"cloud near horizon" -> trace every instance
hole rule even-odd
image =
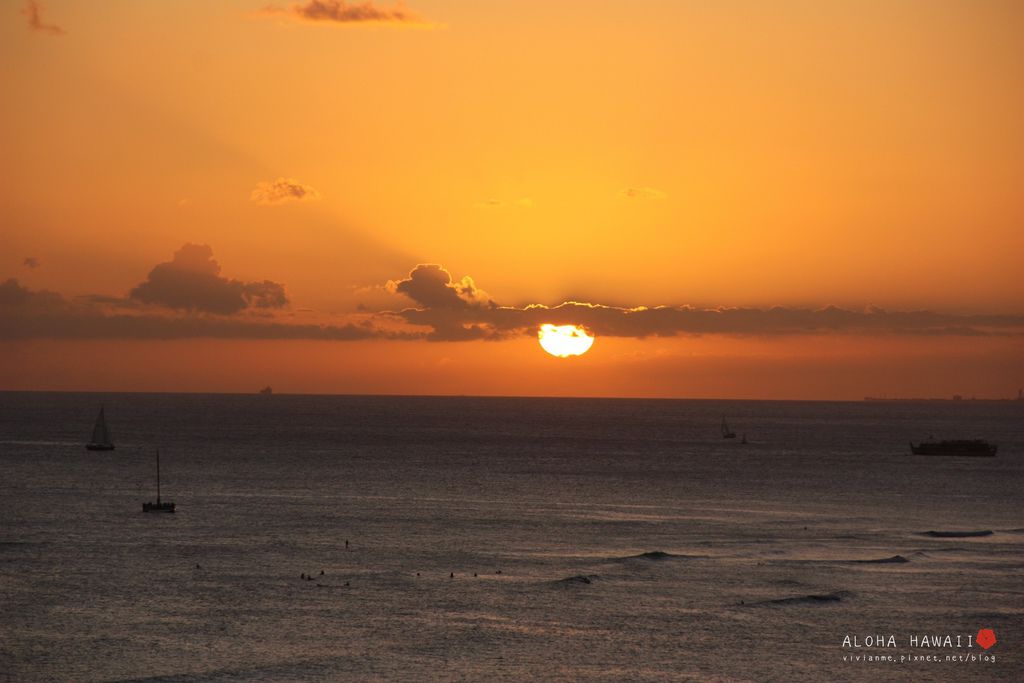
[[[383,290],[414,305],[396,310],[367,311],[319,324],[298,321],[280,311],[288,304],[283,285],[268,280],[248,283],[222,277],[209,245],[185,244],[169,262],[156,265],[145,282],[134,288],[128,298],[89,296],[70,300],[55,292],[29,290],[12,278],[0,284],[0,339],[72,338],[182,339],[186,338],[295,339],[349,341],[371,339],[447,341],[500,340],[534,334],[541,323],[582,325],[598,336],[635,338],[711,335],[753,336],[814,335],[1009,336],[1024,337],[1024,314],[951,314],[928,311],[887,311],[873,306],[859,311],[830,306],[822,308],[697,308],[689,306],[621,307],[572,301],[551,305],[502,306],[467,276],[457,280],[439,264],[419,264],[403,279],[388,281]]]
[[[61,27],[55,24],[44,22],[41,16],[42,12],[42,4],[34,0],[27,0],[21,12],[27,17],[29,29],[33,31],[48,34],[54,36],[61,36],[66,34],[66,31]]]
[[[658,189],[650,187],[629,187],[620,191],[619,195],[627,199],[638,200],[646,200],[663,199],[667,197],[666,193]]]
[[[477,207],[491,209],[514,208],[519,208],[526,209],[533,208],[534,202],[532,198],[528,197],[523,197],[512,201],[507,201],[494,198],[475,203]]]
[[[488,337],[488,331],[484,324],[477,324],[473,322],[484,310],[493,308],[494,304],[487,293],[478,288],[471,277],[465,275],[460,281],[454,281],[449,272],[438,264],[418,264],[404,280],[387,282],[386,289],[394,293],[404,295],[423,307],[422,309],[407,309],[397,315],[412,325],[426,325],[432,329],[423,337],[430,340],[463,341]]]
[[[288,9],[272,5],[264,8],[264,13],[271,15],[287,15],[299,21],[345,26],[386,25],[428,26],[431,24],[403,7],[400,3],[391,8],[378,6],[370,0],[362,2],[349,2],[345,0],[307,0],[306,2],[292,4]]]
[[[281,177],[271,182],[264,181],[258,183],[255,189],[250,193],[250,200],[262,205],[277,205],[291,201],[299,201],[320,199],[321,195],[316,189],[294,179]]]
[[[405,281],[387,283],[393,291],[407,296],[420,306],[382,314],[396,316],[410,324],[429,328],[425,338],[436,341],[461,341],[473,339],[499,340],[522,334],[532,335],[542,323],[582,325],[596,335],[635,338],[712,334],[755,336],[833,333],[938,336],[1024,335],[1024,315],[958,315],[923,311],[891,312],[875,307],[859,311],[830,306],[818,309],[778,307],[767,308],[720,308],[702,309],[689,306],[621,307],[570,301],[553,306],[534,304],[518,307],[500,305],[479,289],[468,275],[457,283],[444,268],[435,264],[420,264]]]
[[[352,341],[373,338],[405,338],[405,333],[381,330],[368,321],[335,325],[321,325],[239,317],[179,316],[115,312],[94,304],[90,296],[86,302],[70,301],[55,292],[27,290],[12,278],[0,284],[0,340],[20,340],[44,338],[59,339],[113,339],[164,340],[206,338],[219,339]]]
[[[266,309],[282,308],[288,304],[283,285],[269,280],[258,282],[246,282],[220,277],[220,264],[213,259],[213,252],[210,246],[187,243],[175,252],[171,261],[159,264],[152,269],[146,280],[131,290],[129,297],[142,303],[159,305],[174,309],[188,310],[227,315],[233,314],[249,308]]]

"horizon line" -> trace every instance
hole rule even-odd
[[[302,397],[423,398],[535,399],[572,400],[661,401],[714,401],[830,403],[942,402],[957,403],[986,402],[1022,402],[1020,396],[953,398],[958,395],[938,397],[892,397],[864,396],[860,398],[765,398],[739,397],[716,397],[616,396],[594,396],[511,394],[425,394],[388,393],[306,392],[274,392],[268,395],[255,391],[248,392],[228,391],[89,390],[27,389],[0,389],[0,394],[58,394],[135,395],[139,394],[197,396],[246,396],[263,397],[269,401],[275,396]]]

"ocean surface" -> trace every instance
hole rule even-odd
[[[0,680],[9,681],[759,681],[1024,681],[1024,402],[863,403],[312,396],[0,393]],[[996,458],[913,457],[907,443],[929,437],[983,437],[1000,445]],[[88,453],[83,447],[102,404],[118,450]],[[142,514],[141,503],[154,499],[156,448],[161,454],[163,499],[177,503],[176,514]],[[923,636],[961,636],[961,646],[921,646]],[[989,650],[965,642],[990,627],[998,640]],[[722,416],[750,443],[720,437]],[[895,647],[863,647],[865,638],[891,635]],[[983,536],[930,535],[934,532],[993,531]]]

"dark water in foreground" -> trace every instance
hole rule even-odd
[[[866,403],[182,395],[0,394],[0,681],[648,680],[777,681],[942,680],[959,681],[1024,680],[1024,403]],[[984,437],[1001,445],[995,459],[911,457],[906,442],[929,436]],[[999,639],[992,649],[910,646],[910,636],[972,635],[991,627]],[[140,503],[153,498],[154,447],[162,449],[164,495],[179,505],[175,515],[143,515]],[[82,447],[102,402],[119,449],[112,453],[88,453]],[[843,638],[893,634],[896,648],[842,648]],[[929,537],[930,530],[993,530],[993,535],[962,538]],[[722,440],[718,429],[723,414],[751,443]],[[865,655],[893,656],[896,662],[843,661]],[[914,654],[939,660],[899,663]]]

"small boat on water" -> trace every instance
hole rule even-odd
[[[721,429],[722,437],[727,439],[731,439],[736,438],[736,433],[729,428],[726,421],[724,417],[722,418]]]
[[[999,447],[980,439],[960,439],[958,440],[924,441],[915,446],[911,441],[910,446],[913,455],[949,456],[994,457]]]
[[[110,433],[105,420],[104,409],[101,405],[99,413],[94,426],[90,442],[85,445],[86,449],[92,451],[113,451],[115,447],[111,440]]]
[[[262,395],[272,395],[273,393],[272,387],[268,385],[261,389],[260,389],[258,393]]]
[[[160,459],[159,450],[157,450],[156,455],[157,489],[156,503],[148,502],[143,503],[143,512],[160,512],[175,513],[175,502],[161,502],[160,493]]]

